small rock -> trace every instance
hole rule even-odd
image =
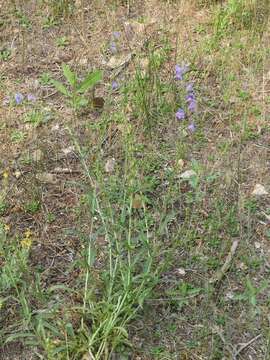
[[[254,188],[254,189],[251,194],[255,196],[262,196],[270,194],[266,191],[266,190],[264,186],[260,184],[256,184]]]
[[[229,291],[225,296],[227,300],[233,300],[234,299],[234,295],[233,292]]]
[[[114,170],[116,160],[113,158],[112,158],[108,160],[107,161],[105,165],[105,171],[108,173],[112,173]]]
[[[87,57],[84,57],[79,60],[79,64],[83,66],[86,65],[87,65],[88,61]]]
[[[62,151],[66,156],[72,153],[74,153],[75,149],[75,147],[73,146],[69,146],[69,147],[62,149]]]
[[[25,123],[27,124],[24,124],[23,129],[27,131],[28,132],[32,132],[33,126],[33,125],[29,123]]]
[[[236,265],[239,270],[246,271],[248,269],[247,265],[243,262],[238,262]]]
[[[51,129],[53,131],[58,131],[60,129],[60,125],[58,123],[54,125],[53,125]]]
[[[36,175],[36,179],[43,183],[54,184],[57,182],[56,176],[54,174],[50,173],[39,173],[37,174]]]
[[[184,180],[188,180],[193,177],[198,175],[196,173],[194,170],[186,170],[185,172],[180,175],[180,178]]]
[[[18,170],[17,169],[14,173],[14,175],[17,179],[21,177],[22,173]]]
[[[183,276],[187,275],[186,274],[186,273],[185,269],[181,268],[177,268],[179,269],[176,269],[178,275]]]
[[[182,170],[182,169],[184,166],[184,160],[183,159],[179,159],[177,162],[178,169],[181,170]]]
[[[114,56],[113,55],[107,63],[107,67],[111,69],[113,69],[118,68],[127,64],[131,59],[131,55],[130,53],[128,54],[126,56],[126,54]]]
[[[261,248],[261,244],[260,243],[256,241],[255,243],[254,241],[254,245],[256,249],[260,249]]]

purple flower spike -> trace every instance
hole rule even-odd
[[[115,31],[113,32],[113,36],[115,39],[119,39],[121,35],[119,31]]]
[[[110,46],[110,50],[112,53],[116,53],[117,51],[116,43],[115,42],[111,42]]]
[[[27,100],[30,101],[35,102],[37,100],[36,96],[30,93],[30,94],[27,95]]]
[[[190,101],[188,107],[188,108],[190,112],[195,112],[197,108],[197,104],[195,99],[194,99]]]
[[[187,95],[186,96],[186,100],[188,103],[194,101],[195,101],[195,94],[192,92],[191,92]]]
[[[191,123],[190,125],[189,123],[188,130],[193,133],[193,131],[194,133],[196,129],[196,125],[193,123]]]
[[[118,90],[119,88],[119,84],[114,80],[112,83],[112,90]]]
[[[183,80],[183,75],[182,68],[178,65],[176,65],[175,68],[175,79],[178,80]]]
[[[176,65],[175,68],[175,79],[178,80],[183,80],[183,78],[184,74],[188,71],[188,67],[189,66],[185,65],[182,67],[178,65]]]
[[[20,93],[16,93],[15,96],[15,101],[17,105],[21,104],[24,98],[24,96]]]
[[[185,118],[185,113],[183,109],[179,108],[177,112],[176,113],[176,118],[179,120],[184,120]]]

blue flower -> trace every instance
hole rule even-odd
[[[188,84],[186,88],[187,91],[186,100],[188,104],[188,110],[191,112],[195,112],[197,108],[197,104],[195,95],[193,89],[193,84]]]
[[[183,77],[184,75],[188,70],[189,69],[187,65],[185,65],[182,67],[178,65],[176,65],[175,68],[175,79],[178,80],[183,80]]]
[[[188,103],[192,101],[195,101],[195,94],[192,92],[187,95],[186,96],[186,100]]]
[[[24,98],[24,96],[20,93],[16,93],[15,96],[15,101],[17,105],[21,104]]]
[[[112,83],[112,90],[118,90],[119,88],[119,84],[114,80]]]
[[[179,120],[184,120],[185,118],[185,113],[183,109],[179,108],[177,112],[176,113],[176,118]]]
[[[115,39],[119,39],[121,35],[119,31],[115,31],[113,32],[113,36]]]
[[[194,89],[193,88],[193,83],[189,83],[186,87],[187,94],[188,93],[193,93]]]
[[[193,99],[189,102],[188,109],[190,112],[195,112],[197,108],[197,103],[195,99]]]
[[[116,53],[117,51],[117,47],[115,42],[114,41],[110,43],[110,50],[112,53]]]
[[[27,95],[27,100],[29,101],[33,101],[34,103],[37,99],[36,96],[30,93],[30,94]]]
[[[194,133],[196,129],[196,125],[194,123],[190,123],[188,127],[188,130],[193,133],[193,131]]]

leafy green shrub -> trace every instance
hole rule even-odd
[[[68,82],[70,86],[66,86],[62,83],[52,78],[51,82],[58,91],[65,96],[68,100],[69,105],[75,110],[77,110],[82,107],[87,105],[88,101],[85,96],[86,92],[90,89],[94,87],[102,78],[102,71],[98,70],[91,72],[89,72],[87,76],[80,82],[76,74],[72,71],[68,65],[62,63],[62,68],[63,74]]]

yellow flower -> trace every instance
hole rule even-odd
[[[8,171],[4,171],[3,174],[2,174],[4,179],[6,179],[10,176],[9,175]]]
[[[10,225],[9,224],[5,224],[4,226],[4,230],[6,233],[10,231]]]
[[[32,239],[30,238],[25,238],[21,240],[21,246],[24,248],[28,249],[30,248],[32,243]]]
[[[28,239],[32,236],[32,231],[29,229],[27,229],[24,234],[25,238]]]

